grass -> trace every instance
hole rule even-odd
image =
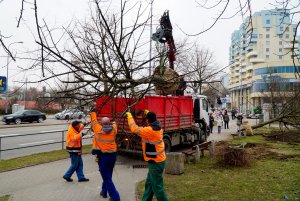
[[[10,195],[3,195],[5,196],[0,196],[0,201],[8,201],[10,197]]]
[[[197,164],[185,164],[184,174],[180,175],[169,175],[165,174],[164,179],[166,191],[170,201],[220,201],[278,201],[285,200],[284,197],[287,196],[288,200],[300,200],[300,144],[292,144],[281,142],[267,141],[260,135],[251,136],[251,137],[236,138],[230,144],[240,144],[246,142],[256,144],[255,148],[260,148],[258,152],[262,150],[276,152],[269,155],[263,155],[263,157],[254,157],[251,161],[251,166],[246,168],[224,168],[219,166],[216,159],[212,159],[206,156]],[[137,188],[139,197],[141,197],[144,190],[144,181],[139,183]],[[288,157],[291,155],[296,155],[293,157]],[[276,158],[277,154],[281,157]],[[252,152],[256,154],[260,153]]]
[[[50,162],[59,160],[64,159],[69,157],[69,154],[65,151],[67,150],[57,150],[59,151],[55,151],[40,153],[27,156],[16,158],[4,160],[0,160],[0,172],[2,172],[26,167]],[[90,153],[91,147],[91,145],[87,145],[83,146],[83,153]]]

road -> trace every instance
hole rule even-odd
[[[18,125],[13,124],[7,125],[2,122],[0,124],[0,132],[1,146],[1,150],[18,148],[14,150],[1,151],[1,159],[6,159],[38,153],[42,152],[62,149],[66,145],[61,143],[62,139],[65,139],[65,132],[68,128],[71,121],[60,120],[52,119],[48,119],[42,123],[36,123],[28,124],[30,123],[25,123]],[[91,138],[83,140],[83,144],[91,144]],[[42,145],[44,144],[48,144],[53,143],[49,145]],[[23,148],[28,146],[32,147]],[[21,134],[23,136],[17,136]],[[38,135],[31,135],[36,134]]]
[[[62,143],[62,139],[65,140],[65,132],[68,128],[71,121],[61,120],[57,120],[53,118],[49,118],[42,123],[24,123],[20,125],[11,124],[7,125],[0,121],[0,145],[1,150],[10,149],[16,149],[14,150],[1,151],[0,156],[1,159],[6,159],[33,154],[33,153],[37,153],[55,150],[60,150],[66,145]],[[231,126],[230,132],[236,132],[236,121],[230,121]],[[91,133],[87,136],[88,138],[83,140],[83,144],[91,144]],[[255,125],[259,120],[253,119],[248,119],[251,125]],[[35,133],[40,133],[37,135],[31,135]],[[23,135],[16,137],[10,137],[12,136],[16,136],[18,135]],[[31,147],[24,148],[28,146]],[[42,145],[47,144],[49,145]]]

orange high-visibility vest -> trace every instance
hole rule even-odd
[[[66,138],[66,150],[71,153],[81,153],[82,143],[81,145],[82,135],[80,133],[80,131],[84,129],[83,125],[80,125],[79,132],[76,129],[75,130],[71,124],[70,126],[67,133]]]
[[[96,150],[100,150],[103,153],[115,153],[117,150],[117,146],[115,140],[116,140],[117,130],[117,126],[114,122],[112,131],[110,133],[106,133],[106,132],[102,130],[102,125],[97,122],[97,117],[95,112],[93,112],[90,114],[91,118],[91,123],[94,134],[93,145],[92,149]]]
[[[135,122],[133,118],[134,117],[128,117],[128,124],[130,128],[131,132],[135,133],[136,134],[142,138],[142,147],[144,159],[146,161],[152,160],[156,162],[160,162],[165,161],[166,157],[165,151],[165,147],[163,139],[163,129],[158,130],[158,131],[154,130],[149,126],[143,127],[139,127]]]

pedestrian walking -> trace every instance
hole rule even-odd
[[[237,110],[233,109],[231,111],[232,120],[234,120],[236,117],[236,111]]]
[[[227,110],[225,110],[223,117],[224,123],[224,127],[225,129],[229,129],[229,120],[230,120]]]
[[[85,182],[90,180],[84,176],[83,169],[83,161],[81,156],[82,152],[82,137],[87,134],[85,132],[81,132],[86,124],[83,124],[79,121],[73,121],[70,126],[67,133],[66,138],[66,149],[70,156],[71,161],[71,165],[67,171],[65,173],[63,177],[67,182],[72,182],[73,180],[71,177],[76,170],[76,173],[78,178],[78,182]]]
[[[107,198],[107,193],[110,197],[110,201],[120,201],[120,196],[113,182],[112,177],[113,173],[113,169],[115,165],[117,157],[117,146],[115,141],[117,133],[117,126],[115,122],[111,123],[109,117],[104,117],[101,119],[101,123],[98,122],[96,112],[91,112],[90,116],[91,118],[91,124],[94,134],[92,152],[93,155],[96,155],[100,174],[101,174],[103,182],[102,183],[102,188],[100,193],[100,197]]]
[[[219,135],[221,132],[221,128],[223,125],[223,119],[222,112],[221,112],[217,115],[216,119],[217,118],[218,133]]]
[[[209,123],[210,133],[214,132],[213,131],[214,121],[213,113],[210,113],[209,116]]]
[[[142,147],[144,159],[146,161],[148,161],[148,172],[146,181],[145,186],[145,190],[141,201],[151,201],[154,195],[158,201],[168,201],[168,199],[164,189],[163,180],[163,172],[164,172],[166,156],[165,151],[165,145],[163,139],[163,132],[160,121],[157,120],[155,113],[145,110],[144,114],[146,115],[146,119],[148,124],[149,125],[145,127],[141,127],[136,124],[130,112],[127,112],[126,115],[128,120],[128,124],[132,133],[139,135],[142,139]]]
[[[237,116],[237,131],[239,134],[240,136],[241,134],[241,128],[243,117],[242,113],[239,113]]]

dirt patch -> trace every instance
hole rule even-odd
[[[300,143],[300,131],[296,130],[294,131],[284,131],[286,132],[278,131],[272,131],[268,134],[263,134],[263,135],[267,140],[272,141],[278,141],[292,143]]]
[[[227,142],[220,142],[216,143],[216,156],[219,158],[223,158],[224,154],[228,148],[233,147],[244,147],[244,151],[247,156],[250,159],[271,159],[269,158],[275,159],[282,160],[295,157],[300,157],[299,155],[290,155],[278,152],[276,149],[274,149],[268,145],[263,143],[248,143],[244,145],[241,145],[231,144]]]

